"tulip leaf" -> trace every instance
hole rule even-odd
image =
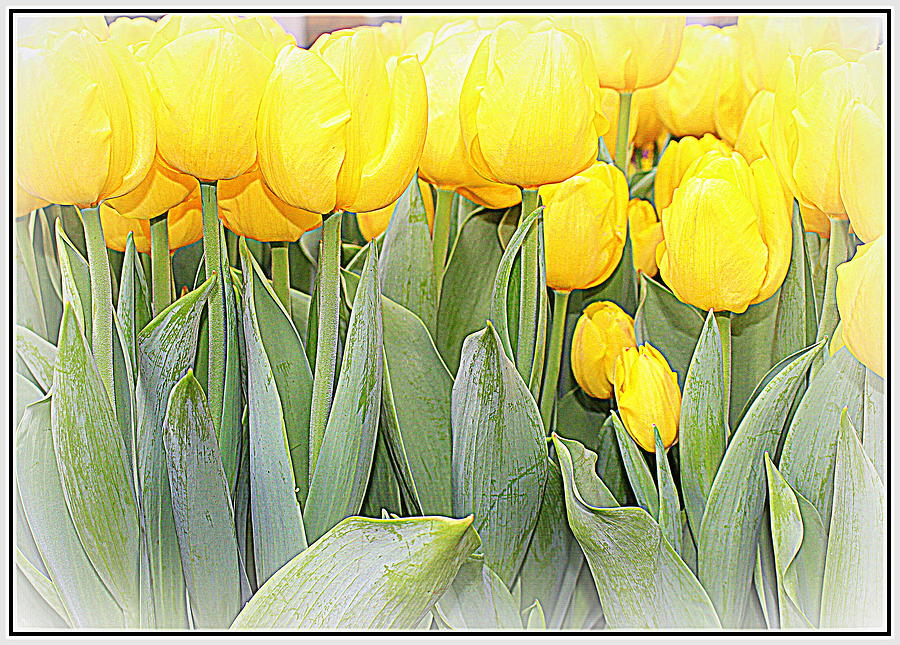
[[[44,397],[45,393],[31,380],[27,378],[17,371],[14,376],[15,405],[14,416],[14,422],[17,426],[23,417],[25,409],[30,405]]]
[[[92,322],[90,314],[91,310],[91,300],[90,277],[88,264],[84,257],[73,244],[62,227],[61,219],[56,221],[56,236],[57,252],[61,275],[62,301],[71,303],[77,320],[84,332],[86,338],[91,338]]]
[[[66,610],[58,590],[53,582],[31,562],[24,555],[16,546],[14,552],[14,560],[17,568],[34,588],[40,596],[50,607],[64,623],[66,627],[71,627]],[[33,606],[30,606],[29,613],[34,610]],[[17,590],[21,595],[21,586]]]
[[[232,629],[354,629],[358,630],[409,629],[416,627],[454,580],[461,565],[480,543],[470,518],[458,520],[441,517],[382,519],[351,517],[343,520],[271,577],[249,601],[232,625]]]
[[[778,297],[774,296],[761,303],[749,306],[745,312],[731,315],[731,369],[729,423],[731,429],[736,428],[754,395],[760,382],[778,361],[772,358],[776,318],[778,310]]]
[[[640,297],[635,318],[635,331],[638,345],[649,343],[660,351],[678,377],[679,386],[683,386],[690,362],[704,323],[703,315],[695,308],[679,301],[671,291],[642,273],[640,277]]]
[[[59,591],[66,613],[76,628],[124,628],[123,612],[99,576],[87,555],[68,511],[55,456],[51,426],[51,400],[49,396],[27,407],[16,432],[15,447],[15,463],[16,479],[29,526],[49,577]]]
[[[818,513],[812,505],[789,486],[766,454],[765,459],[770,510],[770,522],[777,580],[778,605],[780,612],[780,628],[785,629],[808,629],[817,626],[820,607],[820,599],[827,541],[826,531]]]
[[[682,522],[679,495],[672,474],[667,454],[657,428],[654,425],[656,468],[656,479],[658,483],[659,495],[658,499],[659,509],[659,524],[663,534],[678,554],[680,555],[682,542]]]
[[[886,463],[886,443],[885,402],[885,380],[870,370],[865,371],[865,390],[863,402],[863,444],[866,454],[874,465],[882,481],[885,481]]]
[[[241,336],[242,330],[238,314],[239,308],[236,280],[227,259],[224,237],[224,230],[220,221],[219,228],[221,259],[220,263],[222,292],[225,318],[225,332],[226,340],[224,381],[221,416],[216,424],[219,447],[223,466],[228,484],[233,488],[236,482],[240,446],[242,402],[240,356],[242,344]],[[210,297],[217,297],[215,288]]]
[[[152,318],[149,300],[149,291],[146,283],[143,269],[134,243],[133,234],[129,233],[126,243],[126,247],[121,274],[119,294],[116,310],[126,343],[125,347],[132,365],[136,364],[137,338],[139,333]]]
[[[563,629],[601,629],[606,626],[596,586],[589,566],[585,562],[578,576],[575,589],[564,624]]]
[[[125,614],[126,624],[137,625],[139,613],[139,572],[137,555],[139,548],[139,529],[134,487],[124,441],[117,425],[111,402],[98,372],[71,306],[66,304],[60,329],[60,343],[54,371],[51,416],[54,449],[64,496],[77,533],[88,557],[105,585]]]
[[[382,307],[378,277],[378,254],[371,245],[355,297],[344,348],[343,359],[323,442],[315,470],[312,475],[304,516],[308,541],[312,543],[344,518],[360,511],[366,490],[373,458],[381,403],[383,346]]]
[[[446,266],[440,293],[436,339],[436,345],[451,374],[455,374],[458,368],[463,341],[471,333],[481,329],[490,315],[493,283],[503,251],[497,239],[496,228],[500,213],[496,211],[480,211],[470,215],[463,224]]]
[[[379,272],[382,294],[416,314],[425,324],[429,330],[434,331],[437,317],[438,295],[437,282],[431,257],[431,240],[425,206],[416,177],[414,177],[396,204],[385,237],[379,263]]]
[[[831,339],[839,320],[836,297],[837,271],[838,266],[850,259],[851,247],[849,228],[849,220],[830,218],[830,234],[825,275],[824,296],[821,313],[818,323],[817,340]]]
[[[187,624],[184,583],[181,566],[181,560],[172,510],[163,439],[163,420],[170,392],[194,362],[201,313],[214,281],[218,279],[215,275],[197,289],[178,299],[152,320],[138,335],[138,351],[139,365],[136,391],[138,443],[137,451],[137,466],[141,495],[141,506],[148,544],[156,626],[160,628],[184,628]]]
[[[776,294],[778,301],[772,355],[773,360],[777,361],[805,347],[814,341],[817,322],[809,262],[804,241],[803,226],[798,204],[795,200],[792,222],[792,250],[790,264],[783,283]]]
[[[518,604],[500,577],[485,564],[480,556],[473,556],[463,563],[453,582],[432,610],[442,629],[459,630],[477,630],[522,629],[523,625],[519,611]]]
[[[371,472],[360,515],[371,517],[379,517],[380,513],[386,510],[396,514],[401,513],[400,485],[394,473],[389,450],[386,443],[385,433],[380,426],[377,436]]]
[[[525,624],[527,630],[543,630],[547,629],[546,619],[541,605],[539,601],[534,601],[536,602],[523,612],[523,617]]]
[[[595,474],[593,466],[597,456],[577,442],[565,440],[554,435],[553,440],[560,459],[569,524],[580,544],[589,564],[608,626],[614,629],[705,628],[720,626],[709,598],[697,579],[666,539],[658,524],[642,508],[618,507],[612,495]]]
[[[846,414],[842,412],[834,477],[834,493],[822,591],[820,625],[822,629],[849,629],[886,630],[889,621],[885,604],[885,540],[886,536],[885,505],[885,489],[872,463],[865,454],[856,431]]]
[[[389,366],[385,361],[382,385],[382,404],[379,431],[384,431],[385,445],[395,476],[400,488],[401,501],[412,515],[424,515],[416,481],[413,475],[403,438],[393,395]],[[449,500],[450,494],[448,482],[446,488],[439,493]]]
[[[724,384],[721,341],[714,315],[711,311],[708,315],[693,355],[684,384],[679,429],[679,440],[680,478],[685,508],[693,535],[699,535],[701,522],[710,490],[725,451],[727,429],[723,413]]]
[[[655,520],[659,516],[659,493],[641,449],[626,430],[617,412],[610,412],[611,423],[614,430],[619,450],[627,477],[639,507],[647,511]]]
[[[775,454],[783,427],[795,393],[817,352],[821,351],[823,345],[817,344],[794,354],[789,363],[768,382],[741,421],[731,439],[710,491],[701,524],[698,553],[698,573],[716,608],[724,626],[734,628],[743,625],[744,610],[751,587],[761,520],[765,504],[765,484],[764,453]]]
[[[827,358],[819,371],[812,379],[802,398],[787,432],[779,464],[780,473],[796,492],[806,498],[816,508],[827,528],[831,517],[835,459],[840,431],[840,413],[847,406],[850,419],[859,424],[864,418],[865,383],[867,369],[853,357],[846,348],[841,348],[835,355]]]
[[[54,365],[58,348],[30,329],[16,324],[15,335],[15,350],[18,358],[22,360],[31,375],[33,375],[35,384],[40,388],[43,393],[47,393],[52,385]]]
[[[46,319],[38,274],[34,247],[30,230],[33,213],[25,217],[15,219],[15,261],[18,266],[15,273],[17,277],[16,293],[18,297],[17,308],[17,322],[46,338],[50,338],[47,328]]]
[[[36,265],[37,283],[47,331],[47,339],[53,343],[57,343],[62,310],[60,275],[59,265],[56,258],[56,247],[48,224],[46,208],[37,210],[29,220],[30,237],[33,242]]]

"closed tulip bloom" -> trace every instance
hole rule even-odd
[[[286,46],[296,46],[296,40],[294,36],[286,32],[276,20],[270,16],[254,16],[235,20],[235,28],[238,33],[254,45],[261,53],[274,62],[281,49]]]
[[[238,235],[263,242],[283,241],[290,242],[298,240],[305,232],[321,225],[321,215],[291,206],[276,196],[266,185],[259,170],[255,169],[236,178],[220,182],[218,186],[218,201],[219,215],[226,227]]]
[[[18,47],[18,55],[14,135],[17,179],[25,191],[52,203],[93,206],[105,199],[128,193],[140,183],[150,168],[155,148],[155,131],[150,97],[144,73],[131,54],[118,43],[99,40],[87,30],[47,36],[42,48]]]
[[[168,166],[160,157],[156,155],[149,171],[141,183],[133,190],[120,197],[108,200],[106,204],[116,210],[119,215],[125,218],[142,219],[150,219],[164,214],[170,209],[186,200],[199,186],[196,178],[177,171]]]
[[[23,217],[38,209],[50,205],[48,202],[32,195],[26,191],[16,181],[15,185],[14,204],[14,209],[15,217]]]
[[[664,447],[668,448],[677,441],[681,404],[681,395],[676,374],[671,369],[664,356],[653,345],[645,344],[638,347],[626,347],[618,357],[614,377],[614,389],[619,415],[627,431],[644,451],[655,452],[654,425],[658,430]]]
[[[390,222],[395,207],[400,198],[395,202],[383,208],[365,213],[357,213],[357,222],[361,233],[368,242],[385,232]],[[428,184],[418,179],[418,184],[426,211],[426,215],[430,231],[433,227],[434,211],[434,202],[431,190]]]
[[[879,376],[886,377],[885,333],[886,325],[886,280],[889,263],[887,255],[887,241],[884,235],[873,242],[860,246],[851,260],[838,266],[836,292],[838,309],[840,314],[843,341],[856,358]]]
[[[459,105],[461,88],[476,50],[489,31],[479,28],[473,20],[450,22],[435,32],[426,32],[410,45],[409,52],[419,58],[425,78],[428,97],[428,123],[426,137],[418,173],[430,183],[441,189],[458,191],[469,199],[493,208],[506,208],[520,202],[521,192],[517,187],[491,182],[482,177],[469,162],[461,130]]]
[[[136,250],[149,255],[151,248],[150,222],[145,219],[129,219],[122,217],[113,209],[104,203],[100,208],[100,215],[107,247],[119,251],[125,251],[128,233],[133,233]],[[172,210],[167,219],[169,252],[197,242],[202,236],[202,219],[199,201],[199,191],[195,200],[189,200]]]
[[[576,325],[572,338],[571,363],[574,375],[580,387],[591,397],[608,400],[613,394],[613,381],[617,359],[625,348],[636,346],[633,319],[613,302],[602,301],[592,303],[586,307]]]
[[[694,161],[708,152],[715,150],[727,155],[731,151],[730,146],[710,133],[699,138],[687,136],[668,144],[659,162],[655,180],[654,193],[655,205],[660,213],[671,203],[673,193],[680,183],[684,174]]]
[[[736,36],[737,27],[733,25],[722,28],[721,33],[725,40],[724,57],[721,62],[719,87],[714,108],[714,116],[717,136],[726,141],[731,145],[735,145],[743,119],[752,97],[753,93],[741,74],[741,62],[739,56],[739,48]]]
[[[635,198],[629,201],[627,212],[627,217],[629,224],[629,233],[632,245],[633,264],[636,271],[640,271],[650,277],[655,276],[658,271],[656,259],[656,248],[663,239],[662,226],[658,219],[653,206],[649,201]]]
[[[601,86],[621,92],[629,92],[657,85],[669,76],[679,55],[685,23],[685,16],[648,15],[572,14],[555,16],[554,20],[558,25],[577,31],[585,37],[591,48]]]
[[[740,152],[749,163],[765,155],[765,149],[762,141],[761,128],[771,122],[774,105],[774,93],[767,90],[760,90],[753,97],[744,115],[734,148],[736,152]]]
[[[125,17],[119,17],[109,25],[109,29],[110,39],[118,42],[124,46],[132,46],[149,41],[155,31],[157,26],[157,22],[148,18],[142,17],[133,18]]]
[[[688,171],[674,195],[671,205],[662,211],[663,242],[657,247],[657,260],[661,276],[680,300],[704,310],[743,312],[748,306],[768,299],[782,284],[790,262],[791,248],[790,204],[786,198],[770,161],[764,157],[748,165],[740,154],[725,155],[714,150],[696,161]]]
[[[570,291],[574,289],[586,289],[604,282],[614,271],[621,257],[626,235],[628,188],[623,174],[611,164],[597,162],[587,170],[561,183],[542,186],[539,193],[544,205],[543,218],[547,285],[558,291]]]
[[[110,38],[110,29],[102,15],[64,15],[33,17],[19,17],[16,21],[17,46],[39,48],[45,45],[48,37],[58,36],[73,32],[87,31],[100,40],[106,40]]]
[[[555,28],[549,21],[528,29],[519,22],[510,21],[502,24],[481,41],[463,84],[460,99],[460,119],[469,161],[479,174],[492,181],[531,189],[542,185],[562,182],[591,166],[597,156],[597,139],[607,131],[608,123],[600,112],[600,98],[593,61],[588,46],[579,34]]]

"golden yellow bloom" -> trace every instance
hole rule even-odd
[[[17,17],[16,21],[17,39],[17,46],[36,48],[44,47],[48,38],[63,35],[72,32],[86,31],[94,35],[98,40],[106,40],[110,38],[110,29],[102,15],[97,14],[89,15],[68,15],[63,14],[54,16],[26,17]]]
[[[155,131],[150,97],[144,73],[131,54],[116,42],[99,40],[87,30],[47,36],[42,47],[18,47],[14,137],[17,179],[27,192],[53,203],[92,206],[105,199],[127,193],[139,184],[148,171],[154,155]]]
[[[276,20],[270,16],[252,16],[247,18],[235,19],[234,23],[237,33],[246,39],[268,58],[274,62],[281,49],[286,46],[296,46],[296,40],[294,36],[286,32]]]
[[[767,90],[760,90],[753,97],[746,111],[734,146],[735,151],[741,153],[749,163],[765,155],[765,151],[762,141],[760,129],[765,125],[771,122],[774,105],[774,93]]]
[[[718,139],[713,134],[707,134],[699,138],[688,136],[670,142],[660,160],[655,180],[654,195],[655,204],[658,212],[662,212],[671,202],[673,193],[680,183],[685,173],[694,161],[710,151],[715,150],[727,155],[731,150],[728,144]]]
[[[656,248],[663,239],[662,226],[658,219],[652,203],[636,198],[629,201],[627,212],[627,217],[629,224],[629,233],[632,245],[633,264],[636,271],[640,271],[652,278],[658,271],[656,259]]]
[[[309,51],[297,48],[285,48],[279,56],[261,104],[257,136],[260,147],[259,165],[270,189],[284,201],[310,212],[327,213],[337,209],[361,213],[376,210],[396,201],[415,174],[422,151],[427,123],[427,101],[425,83],[421,67],[414,56],[386,57],[379,43],[378,29],[370,27],[324,34]]]
[[[645,344],[638,347],[625,348],[618,357],[614,377],[614,388],[619,415],[627,431],[643,450],[650,452],[655,452],[654,425],[658,430],[664,447],[668,448],[677,441],[681,404],[681,394],[676,376],[663,355],[653,345]]]
[[[153,89],[159,153],[170,166],[205,182],[235,177],[249,170],[257,158],[256,121],[264,88],[273,62],[250,40],[241,34],[233,19],[206,15],[168,15],[162,19],[148,44],[139,53],[146,62]]]
[[[713,150],[696,161],[688,170],[669,207],[662,211],[663,242],[657,247],[657,259],[661,276],[680,300],[704,310],[743,312],[750,305],[766,300],[781,286],[787,271],[791,254],[790,207],[770,161],[764,157],[748,165],[740,153],[726,155]]]
[[[157,25],[156,21],[143,17],[132,18],[126,17],[119,17],[109,25],[109,38],[127,47],[138,44],[148,42],[155,31]]]
[[[14,208],[15,217],[23,217],[36,210],[49,205],[49,202],[36,197],[27,192],[19,185],[18,181],[15,181]]]
[[[395,207],[400,198],[395,202],[381,209],[365,213],[357,213],[357,221],[360,231],[368,242],[385,232],[390,222]],[[427,183],[421,180],[417,180],[419,189],[421,193],[425,207],[429,230],[433,228],[434,210],[434,202],[431,189]]]
[[[387,56],[399,56],[405,53],[407,43],[406,39],[406,35],[401,24],[397,22],[384,22],[379,28],[381,35],[381,44],[384,51]]]
[[[841,320],[843,341],[854,356],[879,376],[886,377],[885,333],[886,325],[886,279],[889,268],[887,253],[887,241],[884,235],[873,242],[860,246],[851,260],[838,266],[837,271],[838,278],[836,288],[837,304]]]
[[[107,248],[125,252],[128,232],[133,233],[136,250],[146,254],[150,254],[150,221],[145,219],[130,219],[122,217],[113,209],[104,203],[100,208],[100,216]],[[171,210],[167,219],[168,227],[168,240],[170,252],[194,243],[202,238],[202,221],[198,190],[193,199]]]
[[[736,26],[732,25],[722,28],[721,33],[726,44],[723,58],[721,62],[719,85],[714,110],[714,117],[717,135],[731,145],[735,144],[745,114],[753,94],[741,74],[741,64],[738,43],[736,36]]]
[[[623,174],[612,164],[597,162],[590,168],[561,183],[542,186],[539,193],[544,205],[543,218],[547,285],[558,291],[589,288],[605,281],[615,269],[621,257],[626,235],[628,188]]]
[[[580,35],[557,29],[548,21],[529,29],[518,22],[510,21],[502,24],[481,41],[462,86],[460,105],[462,132],[471,165],[484,177],[496,182],[531,188],[563,181],[588,168],[597,157],[597,138],[606,132],[609,124],[600,112],[599,87],[596,82],[596,72],[588,46]]]
[[[266,185],[258,168],[236,178],[219,182],[218,187],[218,202],[219,216],[226,227],[238,235],[263,242],[282,241],[290,242],[298,240],[302,234],[321,225],[321,216],[292,206],[277,197]]]
[[[479,175],[469,162],[460,126],[459,102],[462,85],[476,50],[489,31],[479,28],[473,20],[451,22],[434,33],[429,32],[418,38],[410,45],[409,52],[419,58],[425,78],[428,96],[428,123],[425,143],[419,167],[420,176],[440,189],[458,190],[468,198],[495,208],[505,208],[520,202],[521,192],[517,187],[491,182]]]
[[[163,214],[189,197],[198,187],[198,180],[192,176],[180,173],[167,165],[160,157],[156,155],[150,169],[144,179],[135,189],[120,197],[108,200],[106,204],[116,210],[119,215],[125,218],[142,219],[149,219]]]
[[[554,17],[554,21],[562,27],[571,29],[582,34],[591,47],[601,86],[621,92],[632,92],[637,89],[655,86],[665,80],[671,72],[680,52],[685,22],[684,16],[657,15],[568,14]]]
[[[581,388],[592,398],[609,399],[613,393],[613,380],[617,360],[624,348],[636,346],[633,319],[613,302],[603,301],[589,304],[577,322],[572,338],[571,363],[575,378]]]

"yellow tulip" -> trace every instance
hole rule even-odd
[[[749,163],[765,155],[765,150],[761,136],[761,128],[771,121],[774,104],[774,93],[767,90],[760,90],[753,97],[744,115],[734,147],[735,151],[741,153]]]
[[[666,148],[658,164],[654,190],[654,198],[657,211],[661,212],[671,203],[673,193],[680,183],[685,173],[694,161],[708,152],[715,150],[727,155],[731,150],[728,144],[718,139],[713,134],[707,134],[699,138],[688,136],[670,142]]]
[[[102,15],[95,14],[93,15],[64,15],[33,17],[19,17],[16,21],[17,45],[26,47],[39,48],[45,46],[47,38],[66,34],[72,32],[86,31],[92,34],[99,40],[108,40],[111,35],[110,29]]]
[[[677,441],[681,404],[681,395],[676,374],[671,369],[664,356],[653,345],[645,344],[638,347],[626,347],[618,357],[614,377],[614,389],[619,415],[627,431],[643,450],[650,452],[655,452],[654,425],[658,431],[664,447],[668,448]]]
[[[731,145],[735,144],[745,114],[753,94],[741,74],[741,62],[739,56],[739,48],[736,36],[736,27],[732,25],[723,28],[720,34],[724,37],[725,45],[723,58],[720,62],[720,77],[716,100],[714,107],[714,117],[717,136],[726,141]]]
[[[277,197],[266,185],[258,168],[233,179],[221,181],[218,185],[218,200],[219,216],[226,227],[238,235],[263,242],[282,241],[290,242],[298,240],[305,232],[321,226],[321,215],[293,207]]]
[[[886,377],[886,354],[885,349],[887,274],[889,267],[886,236],[882,236],[874,241],[859,247],[851,260],[838,266],[836,292],[838,309],[840,314],[843,341],[854,356],[879,376]]]
[[[591,397],[602,399],[609,399],[613,393],[613,381],[617,359],[625,348],[636,346],[633,319],[613,302],[602,301],[589,304],[577,322],[572,338],[571,363],[575,378],[581,388]]]
[[[884,234],[886,227],[886,179],[887,157],[886,143],[888,134],[885,118],[884,93],[885,82],[884,51],[880,49],[862,57],[859,62],[865,67],[876,92],[869,105],[857,98],[851,100],[844,114],[838,139],[838,157],[841,179],[840,191],[842,200],[856,235],[864,242],[869,242]]]
[[[365,213],[357,213],[357,221],[360,231],[366,240],[369,241],[381,235],[388,227],[395,207],[400,198],[395,202],[381,209]],[[433,228],[434,210],[434,202],[431,189],[427,183],[421,180],[417,180],[425,207],[429,230]]]
[[[127,47],[144,43],[149,41],[155,31],[157,26],[157,22],[148,18],[144,17],[131,18],[127,17],[119,17],[109,25],[109,38]]]
[[[143,180],[152,163],[155,145],[155,131],[151,101],[144,73],[131,54],[118,43],[100,40],[85,30],[47,36],[42,47],[18,47],[14,138],[17,180],[27,192],[53,203],[92,206],[105,199],[129,192]]]
[[[159,153],[168,164],[177,170],[205,181],[233,178],[248,171],[257,159],[256,121],[264,88],[273,63],[253,42],[242,35],[233,20],[217,16],[195,15],[188,16],[170,15],[162,19],[150,41],[140,53],[146,62],[153,89]]]
[[[543,15],[534,13],[526,14],[490,13],[485,14],[441,13],[428,14],[419,13],[402,16],[401,27],[404,33],[406,43],[410,44],[424,33],[436,33],[447,24],[459,21],[474,21],[479,29],[492,30],[504,22],[511,21],[517,22],[528,28],[535,26],[547,18]]]
[[[120,197],[108,200],[106,204],[113,208],[122,218],[150,219],[166,213],[170,209],[186,200],[199,186],[196,178],[176,171],[167,165],[160,157],[156,156],[150,169],[142,182],[133,190]]]
[[[654,15],[571,14],[555,16],[554,21],[562,27],[569,28],[582,34],[591,47],[601,86],[621,92],[632,92],[637,89],[655,86],[665,80],[671,73],[680,52],[685,22],[684,16]]]
[[[268,58],[274,62],[281,49],[286,46],[296,46],[296,38],[291,34],[287,33],[275,19],[270,16],[254,16],[235,20],[235,28],[238,34],[246,39]]]
[[[15,184],[14,203],[14,209],[15,217],[23,217],[38,209],[50,205],[48,202],[32,195],[26,191],[19,185],[17,180]]]
[[[381,44],[386,56],[399,56],[405,53],[407,43],[406,39],[406,35],[401,24],[397,22],[384,22],[379,28],[381,35]]]
[[[596,162],[590,168],[561,183],[542,186],[539,191],[544,207],[543,218],[547,285],[558,291],[589,288],[605,281],[615,269],[621,257],[626,235],[628,188],[623,174],[612,164]]]
[[[520,202],[522,192],[516,187],[488,181],[477,172],[469,162],[460,126],[459,102],[462,85],[476,50],[489,31],[479,28],[473,20],[452,22],[442,27],[435,33],[428,32],[414,41],[407,50],[419,58],[425,78],[428,97],[428,123],[426,137],[418,173],[430,183],[441,189],[458,190],[468,198],[493,208],[506,208]]]
[[[427,121],[426,87],[421,67],[414,56],[386,57],[379,43],[378,29],[370,27],[324,34],[309,51],[297,48],[285,48],[279,56],[261,104],[257,136],[260,146],[260,166],[267,184],[283,201],[312,212],[327,213],[337,209],[364,213],[385,207],[398,199],[415,174],[424,144]]]
[[[654,144],[662,148],[668,133],[665,126],[659,118],[652,95],[649,90],[642,90],[634,93],[632,98],[629,122],[629,141],[636,149],[651,152]],[[619,93],[613,89],[601,88],[601,111],[609,123],[613,124],[618,122],[619,100]],[[611,127],[602,137],[608,150],[612,152],[616,149],[617,133],[616,128]]]
[[[790,207],[770,161],[764,157],[748,165],[740,154],[725,155],[713,150],[692,164],[675,193],[671,205],[661,212],[664,239],[657,248],[657,260],[662,278],[680,300],[704,310],[743,312],[750,305],[766,300],[781,286],[787,271],[791,253],[791,222]]]
[[[561,182],[590,167],[597,155],[597,139],[608,129],[608,123],[600,112],[599,87],[596,82],[596,72],[588,46],[580,35],[555,28],[548,20],[530,29],[518,22],[510,21],[502,24],[481,41],[462,86],[460,101],[460,119],[469,161],[479,174],[492,181],[528,188]]]
[[[125,251],[128,232],[133,233],[136,250],[149,255],[151,248],[149,219],[130,219],[122,217],[113,209],[104,203],[100,208],[100,214],[106,246],[117,251]],[[168,243],[170,252],[194,243],[202,238],[202,221],[198,191],[195,195],[195,200],[189,200],[170,211],[167,221],[168,229]]]
[[[656,248],[663,239],[662,226],[658,219],[653,206],[650,202],[635,198],[628,203],[627,216],[629,224],[629,233],[632,246],[633,264],[636,271],[640,271],[649,276],[655,276],[658,271],[656,259]]]

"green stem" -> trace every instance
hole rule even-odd
[[[291,311],[290,294],[290,276],[289,253],[288,243],[275,241],[270,243],[271,251],[271,267],[274,291],[284,306],[290,316]]]
[[[628,154],[630,110],[632,98],[632,93],[628,92],[623,92],[619,94],[619,106],[615,158],[615,164],[625,175],[627,181],[629,173]]]
[[[338,343],[340,292],[341,220],[341,212],[336,212],[324,220],[322,240],[320,244],[318,266],[318,318],[316,344],[316,355],[310,416],[309,471],[311,475],[315,470],[318,456],[323,440],[332,402]]]
[[[730,435],[730,424],[729,420],[730,414],[731,382],[731,313],[727,311],[715,312],[715,319],[719,330],[722,349],[723,370],[724,384],[724,394],[723,401],[724,411],[723,415],[726,426],[726,436]]]
[[[218,436],[221,422],[224,393],[226,341],[225,330],[225,303],[221,275],[210,291],[208,302],[208,371],[207,377],[208,389],[207,396],[210,410]],[[217,203],[217,183],[200,182],[203,232],[205,272],[207,279],[221,271],[221,243]]]
[[[171,304],[172,298],[170,273],[171,275],[168,235],[167,213],[150,220],[152,293],[152,300],[153,316],[157,315]]]
[[[111,402],[115,401],[114,395],[112,301],[112,290],[109,260],[101,223],[99,207],[81,209],[85,238],[91,285],[92,353],[101,379],[105,386]]]
[[[520,265],[521,271],[519,305],[517,342],[516,347],[516,367],[527,383],[531,370],[537,333],[536,326],[536,319],[538,303],[538,287],[537,282],[539,263],[538,226],[533,226],[527,235],[521,249]],[[538,190],[522,189],[520,224],[538,207]]]
[[[234,267],[238,266],[238,236],[231,231],[226,229],[225,233],[226,247],[229,265]]]
[[[438,286],[441,284],[449,245],[450,233],[451,207],[455,193],[444,189],[437,189],[433,231],[433,274]]]
[[[561,360],[562,349],[565,332],[565,327],[567,307],[570,292],[562,292],[554,290],[553,313],[551,332],[549,340],[547,358],[547,365],[544,384],[540,400],[540,411],[546,435],[550,433],[552,414],[556,398]]]

